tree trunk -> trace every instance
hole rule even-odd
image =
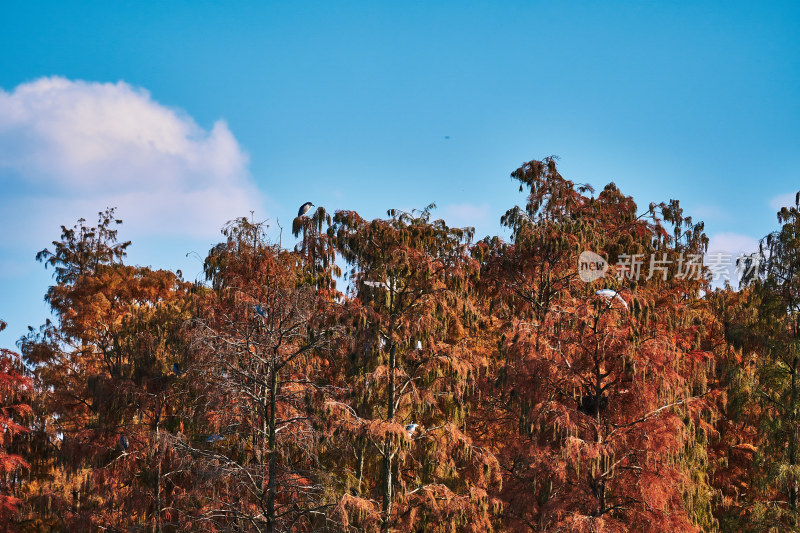
[[[789,426],[788,458],[790,466],[793,467],[797,464],[797,441],[796,437],[797,427],[796,429],[797,421],[796,411],[797,399],[797,384],[798,358],[795,356],[793,360],[791,375],[791,384],[790,417],[791,423]],[[791,524],[796,525],[796,516],[798,500],[798,485],[797,480],[793,480],[789,489],[789,506],[792,513]]]
[[[277,459],[276,454],[276,409],[278,386],[277,374],[275,360],[271,363],[269,401],[268,438],[269,453],[268,472],[267,503],[267,533],[273,533],[275,529],[275,512],[276,480]],[[277,359],[277,353],[274,358]]]
[[[596,492],[598,503],[597,516],[602,516],[606,510],[606,489],[604,471],[606,460],[605,454],[601,450],[598,462],[598,468],[596,486]],[[595,369],[595,414],[594,412],[597,426],[597,433],[596,442],[602,446],[603,442],[601,419],[602,385],[602,379],[599,364]]]
[[[358,496],[361,496],[362,492],[363,476],[363,472],[366,448],[366,442],[362,442],[364,443],[359,443],[357,453],[357,483],[356,490]]]
[[[394,454],[391,450],[391,440],[387,438],[384,445],[383,472],[383,502],[382,511],[383,519],[381,531],[384,533],[388,533],[389,529],[392,503],[392,462]],[[390,422],[394,421],[395,387],[395,378],[394,373],[396,366],[396,344],[392,338],[390,347],[389,378],[388,402],[387,417]]]
[[[160,494],[161,488],[162,464],[159,447],[160,447],[160,433],[159,424],[157,421],[156,425],[155,452],[155,456],[158,463],[156,481],[154,490],[155,502],[155,533],[162,533],[161,516],[161,503]]]

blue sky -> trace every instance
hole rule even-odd
[[[10,325],[0,336],[0,346],[12,347],[27,325],[40,325],[48,314],[42,298],[51,276],[32,256],[59,235],[58,226],[93,216],[108,204],[119,206],[123,238],[133,239],[129,262],[181,269],[189,280],[200,274],[200,257],[219,239],[218,228],[231,217],[250,214],[282,224],[284,244],[292,244],[288,229],[298,206],[308,199],[331,210],[354,209],[367,217],[384,216],[387,208],[419,208],[436,201],[439,215],[455,225],[474,225],[480,235],[499,233],[499,217],[507,208],[524,201],[507,175],[524,161],[556,154],[566,177],[600,187],[612,180],[641,205],[678,197],[688,213],[701,220],[720,249],[745,248],[775,226],[775,207],[800,187],[800,3],[692,2],[437,2],[192,2],[5,2],[0,11],[0,317]]]

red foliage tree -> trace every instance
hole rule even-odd
[[[29,429],[25,422],[29,419],[32,412],[26,400],[30,393],[31,379],[24,376],[24,368],[18,355],[8,349],[0,349],[0,523],[5,531],[14,531],[10,527],[21,500],[14,495],[21,483],[20,471],[29,466],[18,453],[13,453],[15,437],[27,433]],[[0,331],[6,328],[6,323],[0,320]]]
[[[640,282],[621,276],[586,284],[577,279],[577,256],[586,249],[602,254],[612,263],[623,254],[666,254],[670,259],[687,250],[699,251],[704,237],[691,222],[681,219],[676,203],[648,208],[649,222],[636,213],[636,205],[610,184],[596,199],[582,195],[591,188],[577,187],[558,173],[554,160],[532,161],[511,175],[530,188],[527,208],[510,210],[503,218],[513,231],[514,244],[485,242],[480,254],[484,259],[483,283],[491,296],[486,313],[497,316],[498,353],[484,387],[486,394],[475,419],[506,470],[504,497],[508,527],[521,530],[625,531],[630,530],[692,530],[697,519],[694,502],[687,504],[695,488],[689,476],[695,456],[685,453],[699,432],[709,431],[703,386],[710,356],[697,345],[697,316],[687,297],[696,295],[703,282],[652,280]],[[683,227],[671,238],[655,215],[659,207],[663,217]],[[620,291],[611,299],[594,294],[600,287]]]

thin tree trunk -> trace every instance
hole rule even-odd
[[[382,508],[383,520],[381,529],[383,533],[388,533],[389,529],[392,504],[392,462],[394,454],[391,450],[391,441],[388,437],[384,445],[383,470],[383,504]],[[390,422],[394,421],[395,389],[396,345],[393,339],[391,340],[389,368],[389,380],[388,403],[387,417]]]
[[[790,419],[791,421],[789,433],[788,451],[790,467],[794,467],[797,463],[797,446],[796,431],[797,418],[796,414],[797,386],[798,358],[795,356],[793,360],[791,375]],[[796,516],[798,500],[798,485],[796,480],[793,480],[789,490],[789,506],[792,513],[791,523],[796,526]]]
[[[275,529],[275,508],[277,459],[276,454],[276,410],[278,383],[275,361],[273,358],[271,366],[270,379],[269,402],[268,439],[269,452],[268,475],[267,502],[267,533],[273,533]],[[275,354],[275,359],[277,359],[277,354]]]
[[[357,483],[356,490],[359,497],[362,493],[363,473],[366,447],[366,441],[359,444],[357,452]]]
[[[155,494],[155,533],[162,533],[161,516],[161,500],[160,496],[161,488],[162,464],[159,448],[160,446],[160,435],[159,422],[156,423],[155,456],[158,463],[156,482],[154,490]]]
[[[601,450],[598,463],[597,484],[596,492],[597,490],[598,507],[597,516],[601,516],[605,513],[606,507],[606,491],[604,471],[606,460],[605,455]],[[601,447],[603,443],[600,407],[601,409],[602,379],[599,364],[595,368],[595,414],[594,412],[597,425],[597,436],[596,441]]]

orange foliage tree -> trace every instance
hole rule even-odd
[[[475,415],[489,446],[495,449],[505,469],[506,525],[513,530],[637,531],[694,530],[705,515],[708,502],[691,500],[705,494],[690,477],[695,460],[694,439],[710,430],[710,403],[706,401],[705,377],[711,357],[698,343],[699,319],[692,302],[704,284],[702,280],[652,278],[637,280],[632,272],[612,269],[609,276],[588,284],[578,280],[577,257],[585,249],[603,255],[612,266],[618,259],[639,254],[673,261],[683,252],[700,252],[705,241],[700,228],[683,219],[676,203],[650,206],[642,218],[632,200],[610,184],[595,198],[584,195],[592,189],[577,186],[560,175],[553,159],[529,162],[511,175],[529,189],[527,208],[510,210],[503,219],[512,230],[512,244],[485,241],[480,251],[483,261],[482,281],[489,296],[485,312],[496,317],[498,351],[484,386],[486,396]],[[673,237],[665,231],[657,214],[673,223],[677,229]],[[596,293],[600,289],[611,290],[610,296]]]
[[[337,212],[330,233],[349,268],[352,291],[340,318],[348,333],[330,388],[337,392],[328,401],[328,428],[337,447],[343,492],[335,517],[346,531],[410,531],[422,528],[426,531],[492,531],[498,503],[488,493],[499,484],[498,465],[490,450],[474,445],[464,422],[478,371],[486,366],[485,353],[472,349],[470,336],[465,332],[476,317],[469,294],[479,267],[469,254],[470,230],[448,228],[441,220],[431,221],[429,208],[419,212],[389,211],[390,219],[366,221],[352,211]]]
[[[172,272],[124,265],[122,261],[129,242],[119,243],[112,209],[100,214],[97,227],[87,227],[82,220],[73,229],[62,228],[62,239],[53,243],[54,251],[43,250],[36,257],[55,269],[56,282],[45,295],[59,321],[46,323],[39,332],[33,330],[21,343],[24,359],[32,367],[36,385],[38,418],[33,434],[39,479],[29,485],[29,527],[39,522],[75,530],[146,523],[159,532],[171,518],[170,489],[165,489],[164,469],[171,471],[177,458],[171,456],[163,438],[163,429],[176,430],[178,426],[172,390],[175,379],[170,366],[180,358],[183,322],[187,317],[186,285]]]

